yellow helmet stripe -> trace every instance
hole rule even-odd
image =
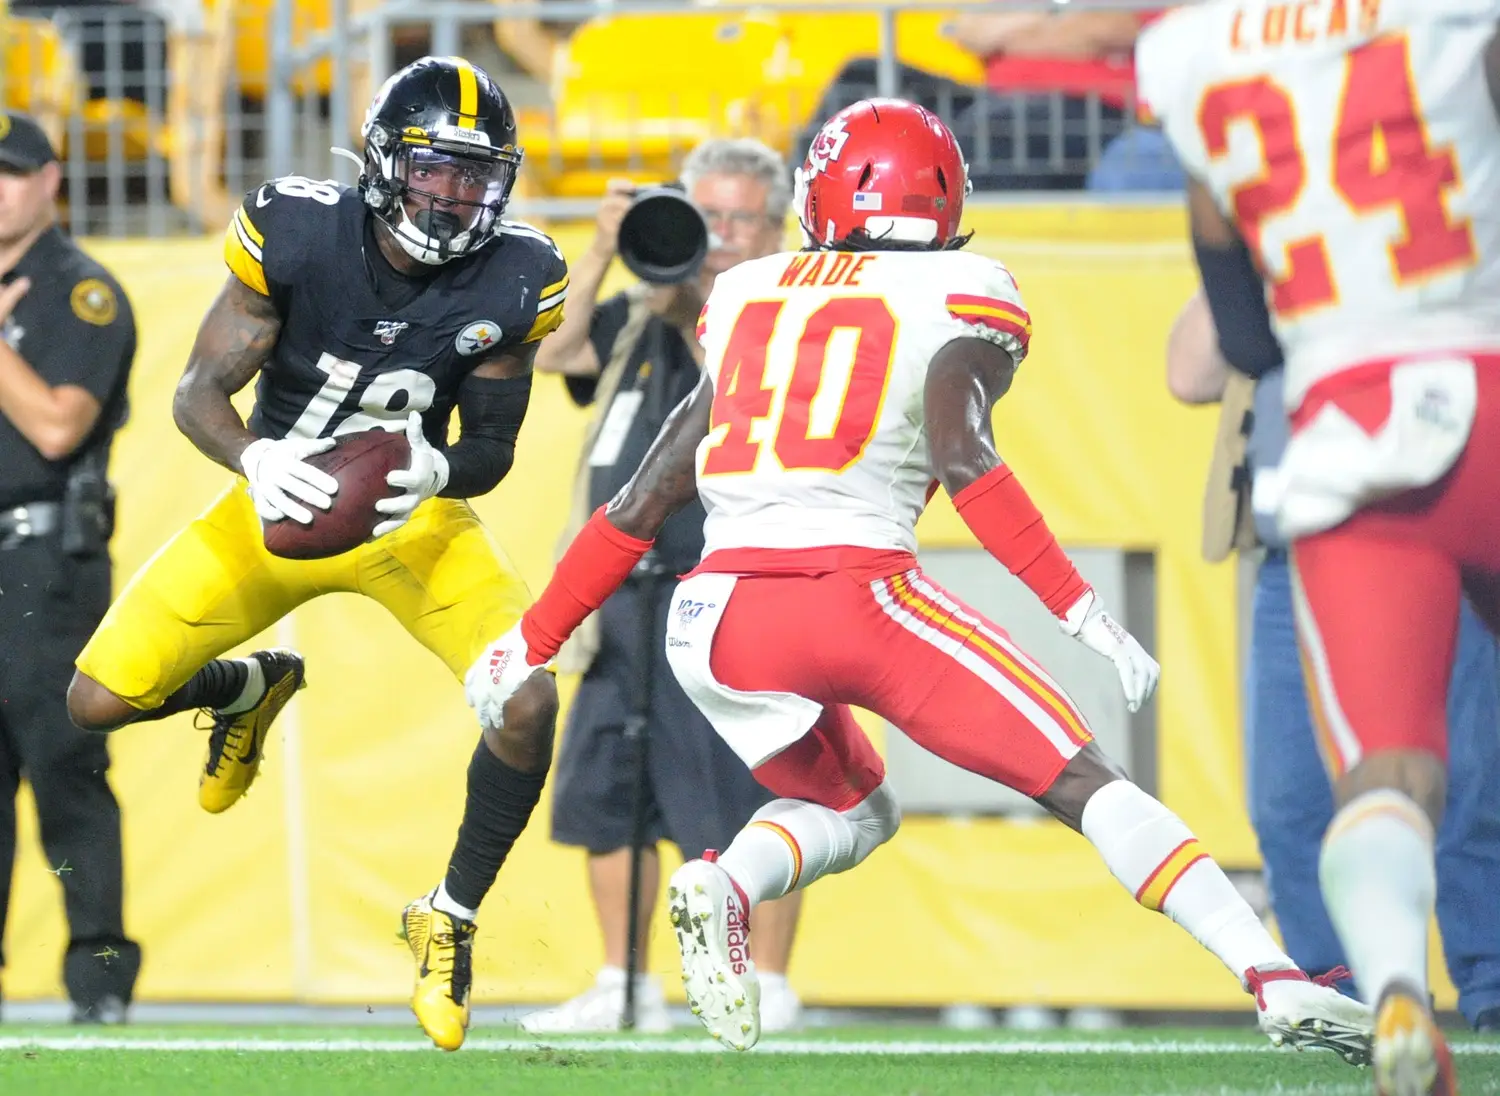
[[[462,58],[455,58],[459,80],[459,127],[473,129],[477,127],[478,91],[476,74],[472,64]]]

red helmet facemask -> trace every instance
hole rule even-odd
[[[952,133],[935,114],[913,103],[895,99],[873,99],[857,102],[831,117],[814,138],[803,166],[797,171],[794,204],[808,245],[821,248],[880,249],[883,245],[936,250],[964,242],[958,232],[965,198],[972,189],[963,155]]]

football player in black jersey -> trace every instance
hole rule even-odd
[[[303,681],[303,658],[289,650],[265,650],[235,661],[217,657],[321,592],[349,591],[375,598],[461,679],[490,636],[506,633],[531,600],[524,584],[465,500],[491,491],[508,471],[528,401],[536,343],[560,323],[568,280],[564,258],[546,234],[501,218],[522,159],[512,108],[488,75],[460,58],[424,58],[387,80],[365,117],[363,173],[357,189],[295,177],[269,181],[248,194],[225,234],[229,280],[203,321],[173,405],[176,423],[204,454],[238,474],[226,491],[133,577],[80,655],[68,700],[71,717],[82,727],[102,731],[195,708],[213,712],[213,727],[200,783],[200,805],[217,813],[237,802],[256,776],[271,723]],[[550,760],[557,699],[550,674],[534,678],[499,732],[485,731],[469,767],[465,814],[444,884],[408,906],[402,920],[419,969],[413,1007],[432,1040],[448,1050],[461,1045],[467,1026],[475,911],[539,798]],[[343,434],[372,428],[406,431],[412,447],[410,466],[387,477],[403,494],[377,504],[387,516],[364,546],[328,559],[299,561],[272,556],[264,547],[260,519],[310,522],[312,508],[327,508],[337,483],[304,461]],[[257,377],[255,409],[247,426],[231,404],[231,396]],[[461,434],[448,445],[450,415],[457,407]]]

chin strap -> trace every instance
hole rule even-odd
[[[444,248],[436,247],[429,243],[418,241],[415,237],[420,236],[422,241],[429,241],[434,238],[420,231],[407,215],[403,206],[400,211],[399,226],[392,231],[405,252],[418,261],[428,265],[440,265],[467,253],[472,231],[469,229],[452,237],[447,241],[446,254]],[[413,234],[409,236],[405,230],[409,226]],[[461,247],[453,247],[456,241],[461,242]]]

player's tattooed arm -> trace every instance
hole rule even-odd
[[[244,449],[255,440],[230,399],[254,378],[269,359],[283,324],[271,300],[231,276],[202,322],[185,371],[175,392],[173,411],[176,425],[203,454],[232,470],[240,471],[239,458]]]
[[[924,401],[931,464],[942,485],[951,498],[1002,463],[994,442],[991,413],[996,402],[1009,390],[1016,369],[1012,357],[1003,347],[977,337],[962,337],[949,342],[936,353],[929,367],[925,386]]]
[[[609,504],[606,513],[609,522],[622,531],[643,540],[654,539],[670,516],[697,498],[696,469],[696,450],[709,431],[713,389],[706,373],[693,392],[673,410],[631,480]]]

